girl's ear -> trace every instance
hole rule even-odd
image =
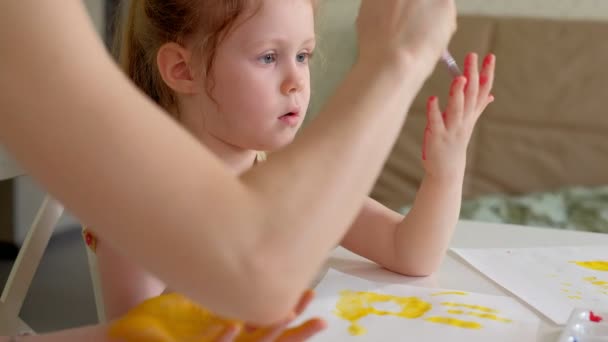
[[[160,74],[164,82],[174,91],[181,94],[193,94],[197,92],[197,87],[196,80],[190,66],[192,56],[191,52],[182,46],[173,42],[162,45],[158,52],[156,60]]]

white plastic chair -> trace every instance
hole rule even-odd
[[[63,206],[54,199],[47,195],[44,199],[27,234],[12,268],[0,298],[0,335],[9,335],[33,330],[18,317],[33,278],[38,267],[49,240],[63,212]],[[23,175],[23,172],[0,147],[0,180],[12,179]]]
[[[102,293],[101,284],[98,271],[96,255],[89,247],[86,248],[92,285],[96,307],[98,319],[99,323],[106,323],[105,308],[103,302],[103,298]]]

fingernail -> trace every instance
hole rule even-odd
[[[483,66],[486,67],[491,63],[494,56],[493,54],[488,54],[484,59]]]
[[[431,111],[431,107],[434,102],[435,101],[437,97],[436,96],[433,96],[429,97],[429,98],[427,102],[427,112],[430,112]]]

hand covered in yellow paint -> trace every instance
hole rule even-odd
[[[149,299],[133,309],[122,318],[116,321],[110,328],[110,337],[127,342],[143,341],[158,342],[270,342],[274,341],[287,342],[301,342],[325,328],[325,322],[320,319],[312,319],[292,328],[287,327],[306,307],[315,295],[312,291],[306,291],[295,309],[288,318],[272,326],[266,327],[252,327],[237,321],[219,317],[181,295],[176,293],[166,294]]]

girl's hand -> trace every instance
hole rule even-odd
[[[454,79],[451,86],[446,110],[442,114],[436,95],[429,98],[427,108],[427,125],[425,130],[422,155],[423,165],[428,176],[442,180],[453,176],[463,177],[466,165],[466,150],[476,123],[488,104],[494,101],[494,96],[490,93],[493,84],[495,67],[495,56],[491,54],[486,56],[480,73],[478,69],[478,59],[477,54],[471,53],[466,56],[464,67],[464,75]]]

